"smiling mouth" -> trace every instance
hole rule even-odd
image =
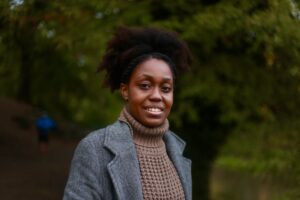
[[[149,107],[145,109],[147,110],[147,111],[153,114],[160,114],[164,111],[163,110],[162,108],[154,107]]]

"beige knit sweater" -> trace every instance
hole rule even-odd
[[[155,128],[149,128],[144,126],[137,121],[128,113],[126,109],[123,109],[119,119],[124,122],[128,123],[133,131],[133,138],[135,145],[138,157],[140,167],[142,187],[143,191],[143,195],[145,200],[184,200],[184,194],[182,186],[179,177],[175,168],[173,164],[169,158],[167,154],[166,149],[164,142],[162,138],[164,133],[168,130],[169,124],[167,119],[164,124],[159,127]]]

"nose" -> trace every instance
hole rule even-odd
[[[158,87],[156,87],[152,89],[150,96],[150,100],[155,101],[161,101],[162,100],[162,96],[160,90],[160,88]]]

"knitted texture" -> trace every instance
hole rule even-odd
[[[142,187],[143,191],[143,195],[145,200],[182,200],[185,198],[182,186],[179,177],[175,168],[173,164],[169,158],[167,154],[165,145],[162,138],[164,133],[168,130],[169,124],[167,120],[159,127],[153,128],[149,128],[144,126],[137,121],[128,113],[126,109],[123,109],[119,119],[129,124],[133,131],[133,138],[137,152],[140,167]]]

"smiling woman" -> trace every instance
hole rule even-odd
[[[106,53],[99,69],[106,71],[105,83],[113,90],[119,90],[124,100],[124,107],[117,122],[103,129],[97,130],[90,134],[80,142],[74,154],[69,177],[65,190],[64,199],[103,199],[107,200],[114,199],[127,199],[134,200],[147,199],[151,200],[159,199],[180,200],[192,198],[191,189],[191,161],[182,155],[185,144],[179,137],[169,130],[168,116],[171,110],[173,103],[174,82],[178,71],[187,69],[190,63],[191,56],[187,45],[174,33],[152,28],[137,29],[121,27],[116,32],[113,38],[109,41]]]

